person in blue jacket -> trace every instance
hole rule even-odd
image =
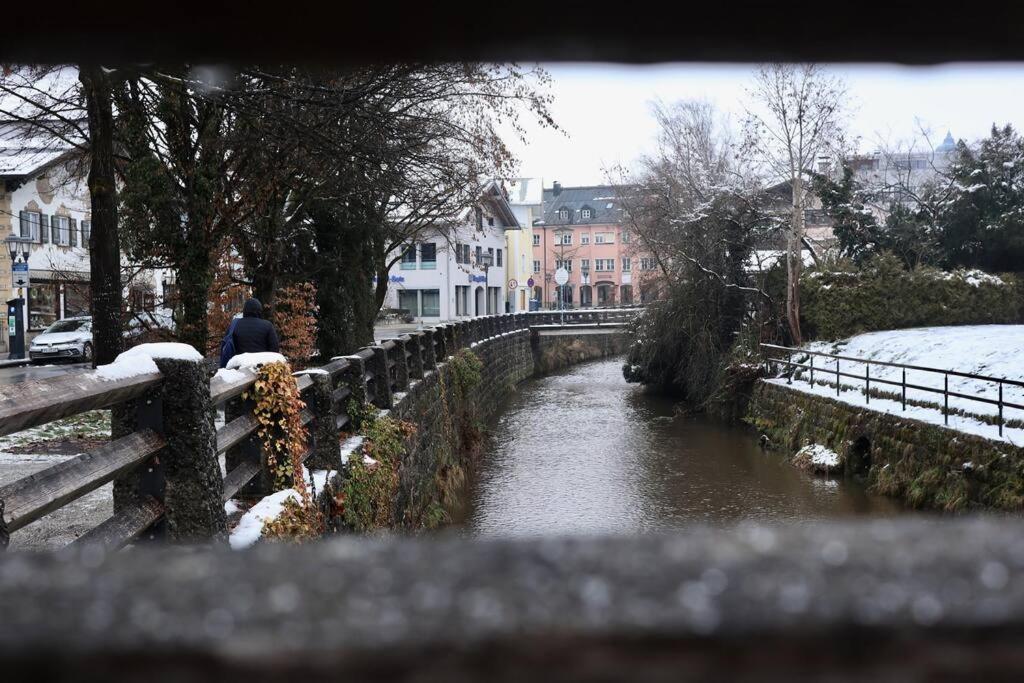
[[[262,304],[256,298],[249,298],[243,306],[243,314],[241,318],[234,318],[221,344],[221,351],[220,366],[224,368],[234,355],[245,353],[270,352],[279,352],[279,340],[274,326],[269,321],[262,319]]]

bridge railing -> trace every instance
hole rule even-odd
[[[114,481],[114,515],[75,541],[99,543],[117,549],[141,538],[212,538],[224,530],[223,504],[237,495],[268,494],[273,478],[263,465],[252,401],[242,398],[257,379],[253,372],[219,373],[210,379],[203,362],[155,359],[160,371],[118,378],[103,370],[12,385],[0,404],[0,437],[96,409],[111,409],[114,416],[111,442],[0,487],[0,547],[6,547],[11,533]],[[296,373],[298,387],[307,406],[300,416],[311,437],[301,459],[327,469],[340,467],[338,442],[341,432],[354,432],[357,426],[348,408],[350,401],[368,402],[382,409],[392,408],[398,396],[460,349],[502,334],[560,322],[560,313],[526,312],[481,317],[438,325],[375,343],[349,356],[335,357],[321,367]],[[636,309],[575,312],[564,320],[566,324],[620,323],[637,315]],[[223,405],[224,425],[216,427],[215,414]]]
[[[789,371],[783,373],[790,385],[794,378],[801,379],[806,370],[808,384],[835,385],[836,396],[840,395],[843,387],[851,387],[849,383],[843,385],[842,379],[854,380],[853,388],[862,389],[866,405],[870,405],[873,389],[876,398],[889,398],[900,401],[903,411],[915,401],[906,397],[909,390],[943,397],[941,407],[945,425],[949,422],[951,397],[997,408],[995,417],[999,435],[1002,436],[1005,423],[1005,410],[1011,409],[1024,411],[1024,404],[1006,400],[1005,392],[1007,387],[1024,388],[1024,382],[1008,379],[946,369],[889,362],[820,352],[800,348],[761,343],[760,347],[764,353],[767,375],[775,374],[771,366],[780,365]],[[981,383],[978,388],[987,387],[989,391],[986,395],[966,393],[950,389],[949,383],[950,377],[974,380]],[[907,381],[907,371],[943,379],[941,387]],[[892,379],[896,373],[877,370],[872,375],[872,368],[900,371],[897,379]],[[863,365],[863,374],[854,374],[849,370]],[[885,392],[876,387],[891,387],[900,391]]]

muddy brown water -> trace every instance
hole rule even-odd
[[[895,515],[903,511],[895,501],[868,494],[855,483],[803,473],[785,462],[780,454],[762,451],[754,431],[743,426],[729,426],[708,418],[675,415],[673,403],[623,381],[620,358],[588,363],[522,384],[495,420],[476,476],[463,529],[472,534],[487,536],[580,533],[627,533],[669,531],[693,523],[731,523],[747,520],[784,523],[861,515]]]

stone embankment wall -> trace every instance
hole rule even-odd
[[[627,351],[630,340],[625,328],[607,325],[598,326],[574,326],[572,333],[564,332],[566,328],[557,326],[538,326],[531,328],[532,338],[533,365],[537,374],[542,374],[585,361],[623,354]]]
[[[839,453],[839,469],[844,475],[865,480],[871,492],[900,498],[914,507],[955,511],[983,508],[1018,510],[1024,508],[1024,449],[930,424],[847,404],[824,397],[811,395],[774,384],[759,382],[754,390],[747,418],[764,436],[769,447],[791,456],[804,446],[817,443]]]

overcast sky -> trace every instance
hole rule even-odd
[[[738,130],[753,71],[752,65],[681,65],[629,66],[599,64],[545,65],[552,76],[553,114],[563,131],[559,133],[530,125],[529,144],[511,143],[521,159],[521,176],[542,177],[547,187],[556,179],[566,186],[604,183],[604,168],[619,163],[628,165],[652,146],[655,130],[649,104],[652,100],[706,99],[731,116],[734,128]],[[948,130],[958,139],[974,140],[986,135],[993,122],[1024,125],[1024,65],[954,65],[935,67],[869,66],[836,66],[829,70],[846,81],[852,105],[851,132],[861,137],[861,152],[876,149],[880,139],[894,142],[915,136],[919,121],[933,132],[937,145]]]

